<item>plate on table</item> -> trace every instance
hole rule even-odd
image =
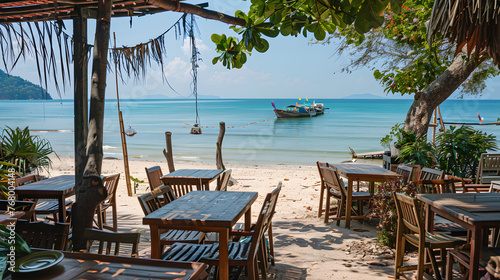
[[[64,257],[64,253],[57,251],[38,251],[40,252],[35,252],[16,260],[15,272],[22,273],[26,273],[40,271],[52,267],[56,265],[62,261]]]

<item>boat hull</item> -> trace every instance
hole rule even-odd
[[[275,110],[275,111],[277,118],[289,118],[308,117],[312,117],[317,115],[316,112],[310,112],[304,113],[287,111],[283,110]]]

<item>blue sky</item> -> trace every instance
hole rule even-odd
[[[197,17],[197,23],[200,31],[197,42],[202,58],[198,72],[198,93],[204,95],[216,95],[222,98],[340,98],[354,94],[370,93],[375,95],[386,96],[381,85],[374,78],[369,70],[359,70],[349,74],[340,72],[341,68],[347,65],[348,59],[335,55],[335,45],[311,45],[311,38],[297,37],[283,37],[269,38],[270,48],[265,54],[254,51],[242,69],[227,70],[221,63],[212,66],[212,60],[216,55],[214,43],[209,38],[214,33],[238,37],[227,24]],[[164,70],[169,82],[178,94],[162,82],[161,69],[155,65],[150,68],[145,79],[134,81],[134,79],[126,80],[126,85],[119,81],[120,98],[136,99],[149,95],[163,94],[172,97],[180,95],[188,96],[191,92],[190,57],[189,42],[181,39],[176,40],[174,32],[170,32],[165,39],[167,54]],[[110,31],[116,32],[117,45],[132,46],[156,37],[169,28],[181,15],[181,13],[165,12],[154,15],[133,18],[132,28],[129,27],[129,18],[113,18]],[[210,9],[233,15],[236,10],[248,11],[249,1],[221,0],[223,1],[210,1]],[[11,73],[38,84],[36,65],[33,58],[27,58],[25,62],[18,65]],[[116,99],[114,72],[108,72],[106,98]],[[483,97],[494,98],[495,89],[500,89],[500,78],[491,82]],[[95,20],[89,20],[88,35],[92,45],[95,29]],[[62,93],[61,99],[73,99],[72,87],[67,87]],[[72,34],[72,21],[65,21],[67,33]],[[49,85],[49,91],[54,98],[59,98],[53,85]]]

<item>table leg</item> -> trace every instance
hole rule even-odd
[[[251,207],[249,207],[247,212],[245,214],[245,231],[250,231],[251,225]]]
[[[348,178],[347,196],[346,199],[346,208],[345,226],[346,228],[350,228],[351,211],[352,205],[352,198],[353,184],[353,180],[352,178]],[[329,207],[328,204],[327,207]]]
[[[58,221],[64,223],[66,222],[66,210],[65,201],[65,197],[64,195],[58,198],[59,208],[59,219],[57,220],[57,217],[54,217],[54,222],[58,222]]]
[[[482,232],[482,228],[478,226],[475,226],[472,230],[471,236],[470,247],[471,252],[470,259],[470,264],[469,279],[471,280],[475,279],[479,279],[479,263],[482,240],[483,235]]]
[[[434,214],[431,208],[428,204],[425,204],[425,209],[426,213],[425,218],[425,227],[428,232],[432,233],[434,228]]]
[[[220,234],[219,239],[219,279],[224,280],[228,280],[229,278],[229,270],[228,249],[229,230],[230,229],[226,228],[219,231]]]
[[[157,225],[150,225],[151,245],[151,258],[154,259],[160,259],[161,255],[160,236],[159,229]]]

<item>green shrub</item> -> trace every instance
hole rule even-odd
[[[486,152],[489,150],[493,151],[497,149],[496,137],[491,134],[489,135],[478,130],[476,130],[469,126],[462,126],[458,128],[451,126],[450,128],[436,137],[436,154],[439,164],[439,168],[449,174],[466,178],[475,178],[481,154]]]
[[[375,194],[372,199],[372,202],[374,209],[370,215],[380,218],[379,223],[377,226],[379,230],[377,237],[377,242],[383,246],[395,247],[397,228],[397,212],[395,203],[392,193],[397,192],[404,193],[410,196],[415,196],[417,189],[416,184],[403,184],[399,181],[392,182],[386,183],[377,186]]]
[[[0,155],[0,160],[15,165],[15,169],[19,172],[21,176],[34,171],[39,168],[44,168],[48,170],[51,164],[51,161],[49,157],[50,154],[55,153],[52,148],[50,142],[39,136],[31,135],[28,127],[23,129],[6,127],[3,131],[2,135],[0,139],[1,144]]]

